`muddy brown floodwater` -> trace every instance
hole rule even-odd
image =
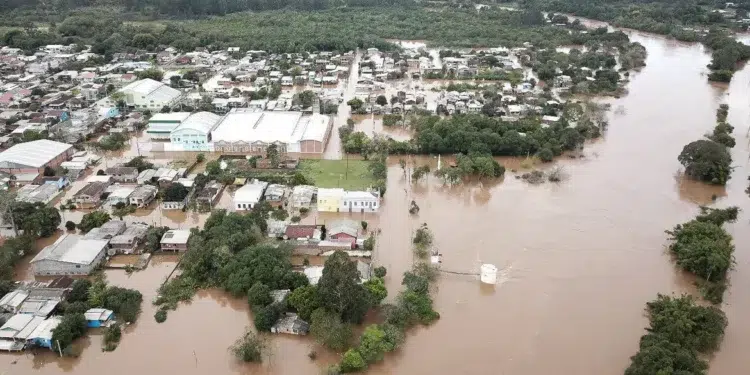
[[[382,231],[373,261],[388,267],[388,286],[392,297],[400,287],[400,275],[411,266],[412,258],[409,242],[412,231],[421,223],[428,222],[435,234],[435,243],[444,255],[443,270],[478,272],[480,263],[492,263],[501,268],[499,283],[493,287],[481,286],[476,277],[442,274],[433,296],[442,318],[431,326],[410,331],[403,348],[369,370],[371,374],[493,374],[545,375],[549,374],[620,375],[637,349],[647,321],[643,314],[644,304],[660,293],[695,293],[691,278],[677,271],[665,251],[666,236],[663,231],[694,216],[700,204],[711,204],[711,195],[717,195],[716,206],[736,205],[747,208],[748,196],[744,193],[748,174],[748,130],[750,87],[750,67],[743,67],[728,86],[713,86],[706,81],[707,52],[700,45],[681,43],[656,36],[630,32],[633,39],[648,48],[647,67],[632,76],[627,97],[606,100],[611,103],[610,126],[603,139],[588,146],[585,159],[558,161],[569,177],[561,183],[530,186],[508,173],[501,182],[468,184],[457,188],[444,187],[434,176],[415,185],[408,185],[396,160],[391,160],[387,196],[376,224]],[[176,259],[156,257],[147,270],[129,276],[119,270],[106,272],[111,283],[141,290],[145,298],[141,320],[126,331],[116,352],[101,353],[101,334],[94,333],[80,344],[88,347],[78,359],[57,360],[53,354],[0,355],[0,374],[56,374],[67,372],[84,375],[113,374],[314,374],[337,357],[329,353],[314,363],[307,358],[312,340],[277,336],[271,339],[271,358],[262,365],[239,365],[226,350],[251,322],[246,303],[213,290],[199,293],[189,305],[182,305],[162,324],[154,323],[151,301],[159,284],[175,265]],[[710,375],[735,375],[745,372],[750,341],[750,323],[745,319],[750,312],[750,234],[746,209],[737,223],[729,226],[737,244],[737,263],[723,307],[730,321],[721,350],[711,359]],[[725,190],[683,180],[676,157],[685,144],[701,137],[715,125],[715,110],[721,102],[730,104],[729,121],[734,127],[738,145],[732,150],[736,168]],[[418,216],[410,216],[406,209],[413,198],[422,208]],[[436,158],[416,158],[411,162],[436,164]],[[200,220],[182,219],[188,227]]]

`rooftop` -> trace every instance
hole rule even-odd
[[[169,230],[162,236],[161,243],[164,244],[186,244],[190,236],[190,230]]]
[[[180,96],[181,92],[178,90],[170,87],[163,83],[147,78],[129,84],[121,89],[120,92],[130,93],[143,96],[145,101],[150,101],[163,102],[172,100]]]
[[[234,202],[259,202],[268,184],[267,182],[259,181],[255,181],[251,183],[243,186],[236,191],[234,197]]]
[[[214,141],[236,142],[238,141],[271,143],[278,142],[290,144],[305,140],[316,140],[322,142],[329,126],[329,117],[317,114],[310,116],[303,116],[301,112],[289,112],[285,111],[263,112],[244,109],[234,109],[226,115],[213,130],[212,137]]]
[[[99,254],[108,244],[108,240],[86,239],[80,236],[72,234],[64,234],[54,243],[41,250],[30,262],[33,263],[45,260],[85,265],[91,264]]]
[[[0,154],[0,168],[40,168],[59,155],[72,148],[72,145],[45,139],[22,143],[15,145]]]
[[[221,117],[215,114],[208,112],[198,112],[192,114],[183,121],[174,129],[171,131],[176,132],[187,130],[193,130],[207,134],[211,132],[217,125],[221,119]]]

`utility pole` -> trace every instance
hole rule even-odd
[[[62,353],[59,340],[56,340],[57,345],[58,349],[59,356],[61,357],[63,356]]]

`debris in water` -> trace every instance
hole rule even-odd
[[[413,199],[410,204],[409,213],[413,215],[419,213],[420,209],[419,207]]]

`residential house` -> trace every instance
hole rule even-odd
[[[308,209],[311,205],[317,190],[314,186],[304,185],[298,185],[293,188],[290,196],[288,200],[288,205],[290,210],[296,210],[302,208]]]
[[[345,193],[344,189],[340,188],[319,188],[317,194],[317,207],[318,211],[325,212],[339,212],[343,205],[343,200]]]
[[[116,167],[111,167],[106,169],[105,174],[112,176],[113,181],[119,183],[136,183],[139,173],[137,168],[133,167],[118,166]]]
[[[28,343],[34,346],[52,349],[53,345],[52,338],[54,329],[62,322],[62,317],[58,316],[53,316],[41,322],[27,338]]]
[[[297,314],[291,313],[285,313],[271,328],[271,333],[281,333],[297,335],[308,335],[310,328],[310,324],[303,320],[298,317]]]
[[[136,188],[129,197],[129,203],[136,206],[140,208],[148,206],[156,197],[158,190],[155,186],[149,185],[141,185]]]
[[[110,193],[107,199],[107,203],[114,206],[120,203],[127,205],[130,201],[129,198],[136,188],[135,186],[119,185],[114,185],[110,187]]]
[[[106,240],[108,241],[120,234],[124,232],[126,228],[126,224],[124,221],[116,220],[110,220],[98,228],[94,228],[84,235],[84,239]]]
[[[284,239],[293,240],[320,240],[322,233],[318,225],[287,225],[284,234]]]
[[[119,253],[130,254],[134,253],[139,245],[145,240],[149,225],[144,223],[133,223],[128,225],[122,233],[112,237],[109,244],[110,248],[109,252],[115,254]]]
[[[86,185],[73,196],[72,201],[79,208],[95,208],[99,206],[106,189],[110,186],[110,182],[91,182]]]
[[[189,230],[169,230],[163,235],[161,240],[160,245],[162,251],[168,251],[183,252],[187,251],[188,247],[188,241],[190,237],[191,233]]]
[[[263,196],[265,201],[269,202],[270,205],[275,207],[282,206],[287,190],[286,186],[278,184],[270,184],[266,189]]]
[[[114,311],[102,308],[94,308],[87,310],[84,314],[87,323],[87,327],[92,328],[106,327],[109,326],[114,318]]]
[[[261,181],[255,180],[248,184],[243,186],[236,191],[233,200],[233,208],[237,211],[249,210],[253,208],[260,202],[269,183]]]
[[[330,224],[326,226],[327,239],[344,242],[350,242],[352,243],[356,241],[358,232],[359,225],[355,221],[347,219],[343,219],[330,222]]]
[[[211,181],[199,191],[197,192],[195,200],[197,205],[200,209],[212,209],[216,201],[223,190],[225,186],[216,181]]]
[[[376,193],[365,191],[348,191],[343,194],[340,208],[342,212],[358,212],[362,213],[367,212],[378,212],[380,199]]]

